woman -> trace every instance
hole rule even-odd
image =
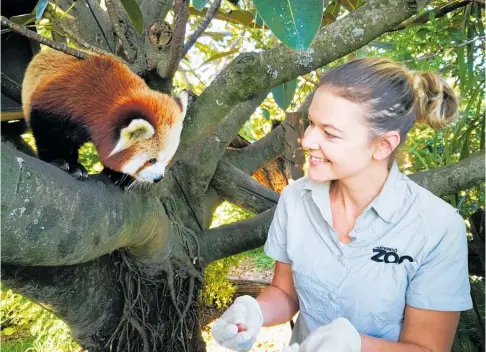
[[[452,122],[456,114],[458,103],[453,91],[440,77],[432,73],[408,71],[398,63],[382,58],[359,58],[327,72],[314,96],[309,112],[309,123],[301,144],[309,151],[308,175],[287,186],[282,193],[269,232],[264,251],[276,261],[272,284],[255,299],[248,296],[239,297],[213,326],[212,335],[219,343],[234,350],[250,349],[261,327],[284,323],[300,310],[291,341],[304,344],[291,346],[288,351],[450,351],[461,311],[472,308],[467,263],[467,242],[464,221],[455,208],[416,184],[398,170],[393,156],[416,120],[438,129]]]

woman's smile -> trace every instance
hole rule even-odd
[[[310,165],[315,166],[323,165],[324,164],[329,163],[329,160],[325,159],[326,158],[321,158],[310,155],[309,160]]]

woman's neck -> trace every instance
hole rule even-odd
[[[348,218],[356,219],[371,202],[378,196],[386,181],[388,174],[388,168],[386,164],[377,164],[369,167],[358,174],[348,178],[337,180],[332,182],[330,190],[330,198],[332,203],[342,207]]]

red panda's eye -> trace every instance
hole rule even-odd
[[[157,159],[155,158],[153,158],[149,160],[150,165],[151,164],[155,164],[157,161]]]

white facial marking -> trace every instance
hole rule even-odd
[[[178,123],[177,125],[173,126],[167,135],[164,144],[167,147],[159,153],[158,160],[167,163],[174,155],[177,150],[178,146],[180,142],[180,137],[182,129],[182,123]]]
[[[144,165],[147,160],[149,160],[150,156],[148,153],[137,153],[132,159],[123,165],[122,172],[127,174],[134,175],[137,171],[138,169]]]
[[[142,170],[136,175],[137,179],[140,179],[146,181],[152,182],[155,180],[159,180],[164,177],[165,170],[165,166],[166,166],[164,162],[158,162],[153,165],[146,167]]]

